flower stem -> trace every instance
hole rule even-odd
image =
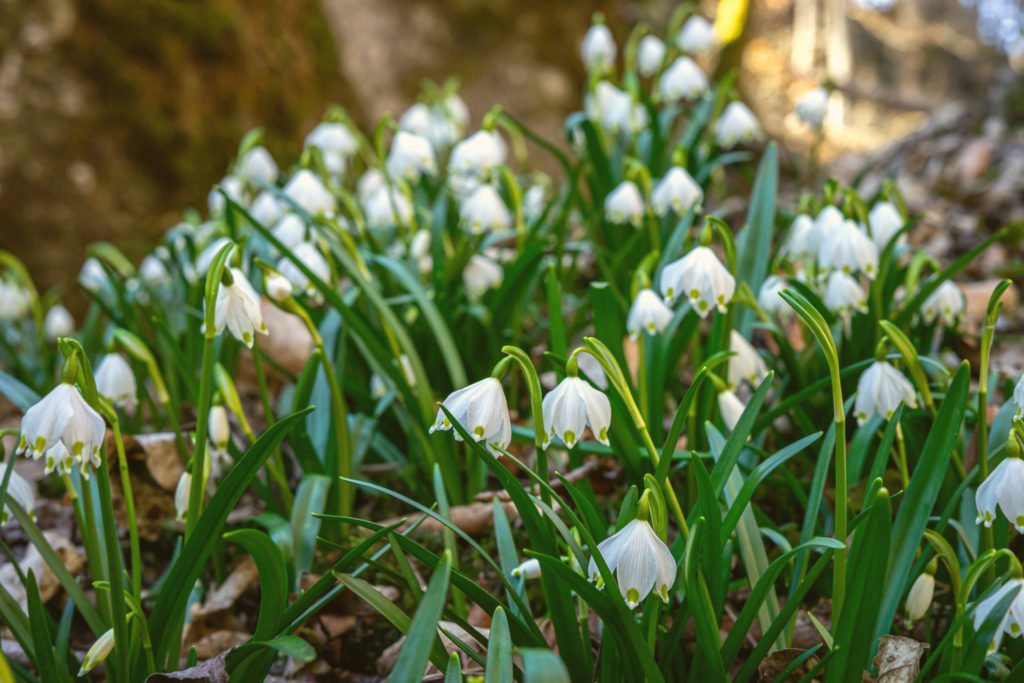
[[[898,423],[896,427],[896,435],[898,450],[897,462],[900,473],[902,484],[905,491],[909,485],[909,475],[906,452],[905,442],[902,429],[902,425]]]
[[[138,529],[134,499],[130,477],[119,420],[115,410],[111,410],[110,415],[117,453],[122,489],[122,494],[125,502],[130,543],[132,596],[141,601],[141,579],[142,567]]]
[[[832,623],[838,625],[845,594],[847,550],[847,482],[846,445],[845,416],[841,411],[835,420],[835,538],[844,543],[844,548],[836,550],[834,566],[833,582]],[[834,392],[838,392],[838,379],[835,377]],[[839,397],[840,406],[842,406],[841,393]]]
[[[130,673],[129,656],[131,645],[127,628],[122,577],[122,562],[113,510],[108,458],[105,447],[100,449],[101,465],[96,470],[107,562],[107,577],[110,587],[111,618],[118,664],[117,668],[118,678],[122,680],[128,680]]]
[[[258,342],[254,340],[252,352],[260,397],[264,415],[264,429],[268,429],[276,422],[269,394],[261,352]],[[279,490],[287,510],[291,510],[294,498],[287,479],[285,465],[281,449],[278,447],[274,449],[271,472],[278,484]]]
[[[208,416],[212,397],[214,343],[213,330],[209,328],[204,340],[200,386],[194,453],[191,472],[192,476],[186,523],[186,539],[190,536],[202,512],[206,483],[206,473]]]

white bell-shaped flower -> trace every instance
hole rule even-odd
[[[615,40],[607,26],[603,24],[593,24],[585,35],[581,45],[581,55],[583,63],[587,70],[604,69],[610,67],[614,62],[617,52]]]
[[[879,251],[883,250],[895,234],[904,227],[906,222],[899,210],[892,202],[883,201],[874,205],[868,215],[868,224],[871,236]],[[900,238],[900,242],[905,241],[905,235]]]
[[[243,181],[252,185],[259,185],[261,182],[271,184],[277,181],[279,170],[277,164],[268,150],[262,146],[257,146],[248,150],[237,165],[235,175]]]
[[[820,129],[823,125],[828,108],[829,92],[825,87],[817,87],[805,93],[797,102],[795,109],[796,115],[803,121],[814,128]]]
[[[216,256],[225,245],[231,244],[231,240],[226,237],[218,237],[204,247],[196,258],[195,265],[195,275],[205,277],[209,271]]]
[[[386,165],[389,174],[396,178],[405,178],[412,182],[417,182],[422,175],[434,176],[437,172],[437,164],[433,148],[429,140],[423,137],[400,129],[395,135],[387,158]]]
[[[718,393],[718,404],[720,413],[727,428],[731,430],[735,428],[746,407],[742,400],[732,390],[726,390]]]
[[[843,316],[850,316],[854,311],[867,312],[867,297],[863,289],[857,280],[842,271],[834,271],[828,276],[823,302],[828,310]]]
[[[477,442],[483,441],[490,452],[496,456],[500,455],[500,450],[506,450],[511,440],[511,422],[506,399],[500,382],[491,376],[451,393],[442,404]],[[439,410],[434,424],[430,427],[429,432],[452,429],[452,425],[444,411]],[[463,440],[456,432],[455,440]]]
[[[279,272],[267,273],[264,278],[264,291],[269,298],[274,301],[279,303],[284,301],[293,294],[293,287],[290,281],[283,275]]]
[[[262,317],[259,297],[241,270],[232,267],[230,271],[232,278],[232,284],[228,285],[220,283],[216,296],[214,317],[215,333],[220,334],[226,326],[233,336],[251,348],[254,342],[254,333],[269,334]]]
[[[728,104],[714,125],[714,133],[716,141],[722,148],[729,148],[738,144],[752,141],[760,137],[762,133],[761,125],[751,110],[742,102],[735,101]]]
[[[416,264],[420,273],[425,274],[429,273],[433,268],[433,258],[431,252],[431,232],[427,229],[420,229],[413,237],[410,243],[409,255]]]
[[[477,187],[461,204],[459,210],[461,227],[471,234],[481,234],[485,232],[496,232],[509,229],[512,225],[512,216],[501,197],[493,186],[484,184]]]
[[[331,283],[331,271],[328,263],[318,248],[312,242],[303,242],[291,250],[294,256],[313,272],[316,277],[327,283]],[[284,256],[276,266],[281,275],[291,284],[293,291],[312,293],[317,291],[316,287],[290,258]]]
[[[639,337],[641,330],[653,335],[662,332],[670,322],[673,316],[672,310],[664,304],[660,297],[652,289],[642,289],[637,294],[632,304],[627,317],[627,331],[631,338],[635,340]]]
[[[106,271],[100,262],[94,257],[89,257],[84,262],[78,276],[78,281],[81,286],[88,291],[95,293],[101,291],[108,283],[109,279]]]
[[[567,377],[542,399],[543,418],[546,434],[545,447],[555,435],[561,439],[567,448],[573,448],[581,437],[585,428],[589,426],[593,435],[600,442],[608,446],[608,430],[611,418],[611,405],[607,396],[579,377]]]
[[[326,170],[333,176],[339,176],[343,173],[346,163],[358,150],[358,141],[351,131],[345,124],[336,122],[321,122],[306,137],[304,143],[304,150],[314,146],[320,151]]]
[[[402,225],[408,224],[413,214],[413,208],[408,198],[396,188],[392,189],[382,186],[364,201],[363,208],[367,226],[372,229],[381,229],[401,224]]]
[[[47,311],[43,321],[43,327],[44,333],[47,339],[52,340],[69,335],[74,331],[74,320],[70,312],[62,305],[56,304]]]
[[[180,477],[175,490],[174,501],[175,505],[176,517],[177,521],[186,521],[190,497],[192,476],[190,472],[184,471]]]
[[[786,303],[779,294],[786,288],[786,282],[781,278],[775,275],[768,275],[763,282],[758,294],[758,304],[764,311],[770,315],[781,314],[786,315],[790,309]]]
[[[301,169],[293,175],[283,189],[283,194],[312,216],[332,216],[336,213],[337,205],[334,197],[318,176],[308,169]]]
[[[825,205],[819,212],[814,221],[816,234],[814,239],[818,244],[822,240],[827,238],[842,228],[846,220],[841,210],[833,205]]]
[[[77,676],[82,677],[98,664],[104,661],[112,651],[115,645],[114,630],[111,628],[104,632],[87,651]]]
[[[543,185],[538,183],[530,186],[523,194],[522,205],[522,212],[526,221],[533,222],[539,219],[543,213],[547,205],[547,188]]]
[[[28,314],[32,300],[31,294],[26,289],[15,283],[10,283],[0,280],[0,319],[4,320],[15,321],[22,319]]]
[[[74,458],[64,445],[62,441],[57,441],[46,451],[44,460],[45,464],[44,473],[48,474],[55,471],[62,475],[70,473],[75,462]],[[87,467],[81,470],[83,476],[87,479],[89,478],[89,471]]]
[[[584,110],[588,118],[610,133],[615,134],[625,134],[641,130],[647,123],[646,109],[634,100],[629,93],[619,89],[607,81],[601,81],[596,84],[593,93],[587,95],[584,101]]]
[[[485,256],[474,254],[470,258],[463,272],[463,280],[467,297],[471,301],[476,301],[489,289],[498,287],[503,280],[503,269],[499,264]]]
[[[655,213],[661,217],[672,211],[680,215],[690,210],[700,211],[704,197],[703,191],[699,185],[685,169],[677,165],[668,170],[662,179],[657,183],[652,191],[652,206]]]
[[[245,185],[241,179],[230,174],[220,181],[216,187],[209,192],[207,200],[210,216],[214,217],[221,216],[224,212],[226,208],[226,202],[224,194],[237,204],[244,206],[247,204],[246,199]]]
[[[292,250],[300,244],[306,239],[307,228],[306,224],[301,217],[293,213],[289,213],[282,217],[271,230],[271,235],[280,242],[281,242],[285,249]]]
[[[925,299],[920,313],[922,318],[929,323],[934,322],[937,318],[945,327],[955,327],[966,306],[964,295],[956,284],[951,281],[947,280],[942,282],[936,290]]]
[[[1008,456],[999,464],[979,486],[975,495],[976,507],[978,511],[977,522],[984,523],[986,527],[990,527],[995,519],[997,507],[1001,509],[1006,517],[1019,533],[1024,533],[1024,461],[1020,457]]]
[[[662,101],[673,103],[682,100],[694,100],[707,92],[709,86],[706,75],[694,61],[688,57],[680,56],[661,74],[658,85],[658,95]]]
[[[481,130],[456,144],[451,153],[449,160],[448,169],[450,174],[473,176],[480,179],[486,178],[494,167],[504,163],[506,152],[505,145],[498,133]]]
[[[669,600],[669,591],[676,580],[677,565],[668,547],[659,537],[647,521],[634,519],[619,531],[600,543],[597,550],[616,577],[621,594],[630,610],[639,605],[652,590],[667,604]],[[591,558],[588,568],[588,577],[602,588],[603,584],[595,559]]]
[[[698,246],[693,249],[685,256],[667,265],[662,272],[660,284],[661,291],[666,303],[670,304],[677,297],[686,297],[693,308],[701,318],[706,317],[715,307],[724,314],[727,305],[732,299],[735,289],[735,278],[718,259],[713,250],[708,247]]]
[[[637,69],[640,74],[645,77],[650,77],[657,73],[663,63],[666,51],[666,46],[664,42],[656,36],[648,34],[643,37],[640,41],[637,48]]]
[[[687,20],[679,34],[676,41],[677,46],[684,52],[690,54],[700,54],[708,52],[714,48],[716,40],[712,24],[700,15],[693,15]]]
[[[930,610],[934,594],[935,580],[933,573],[926,571],[917,576],[909,591],[905,605],[908,622],[912,624],[921,619]]]
[[[274,194],[265,190],[259,194],[253,202],[249,210],[250,214],[257,222],[266,227],[273,226],[284,214],[288,206]]]
[[[850,275],[861,272],[873,279],[877,274],[879,253],[876,245],[853,221],[847,220],[830,232],[820,232],[819,237],[818,266],[827,270],[839,270]]]
[[[356,184],[356,194],[360,201],[364,202],[375,194],[381,189],[387,187],[387,179],[383,173],[377,168],[368,168],[360,177]]]
[[[981,628],[982,624],[987,620],[999,603],[1012,594],[1017,595],[1012,600],[1008,609],[1002,616],[987,651],[991,654],[999,649],[1003,636],[1008,634],[1012,637],[1020,637],[1024,632],[1024,579],[1018,578],[1013,578],[1008,580],[983,600],[978,603],[974,609],[973,623],[976,630]]]
[[[62,382],[28,410],[22,420],[22,432],[17,451],[35,459],[42,457],[59,440],[84,470],[88,462],[98,466],[100,462],[99,451],[105,437],[105,424],[103,419],[85,400],[74,385]]]
[[[155,287],[171,283],[171,275],[164,261],[154,254],[149,254],[143,258],[138,270],[138,274],[141,280],[147,285],[151,287]]]
[[[732,330],[730,336],[730,351],[735,354],[728,359],[728,371],[727,375],[728,383],[733,387],[738,387],[744,380],[756,387],[767,374],[768,370],[764,361],[753,346],[737,330]]]
[[[640,227],[642,223],[645,209],[644,200],[638,187],[632,181],[624,180],[606,196],[604,202],[604,211],[606,220],[613,223],[624,224]]]
[[[794,259],[815,258],[818,251],[818,234],[815,221],[808,214],[800,214],[793,220],[786,241],[783,246],[784,253]]]
[[[35,497],[31,486],[25,478],[12,469],[6,491],[8,499],[14,501],[26,511],[34,520],[35,516]],[[4,524],[13,516],[9,506],[5,504],[0,515],[0,524]],[[0,481],[6,476],[8,464],[0,461]]]
[[[406,131],[427,139],[432,140],[435,134],[435,120],[431,113],[429,106],[421,102],[417,102],[404,112],[397,123],[399,129]]]
[[[129,364],[120,354],[112,353],[104,356],[98,365],[95,372],[95,380],[98,393],[108,399],[115,405],[121,406],[130,413],[134,412],[136,403],[137,387],[135,376]]]
[[[532,558],[525,561],[511,571],[511,575],[516,578],[531,579],[539,578],[541,574],[541,566],[539,562],[536,558]]]
[[[891,417],[901,402],[912,408],[916,408],[916,398],[913,385],[901,372],[885,360],[877,360],[863,372],[858,382],[857,395],[854,409],[859,424],[863,424],[875,414],[887,420]]]

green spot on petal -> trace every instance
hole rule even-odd
[[[638,604],[640,600],[640,596],[638,590],[635,588],[630,588],[627,590],[626,599],[627,603],[634,605]]]
[[[563,440],[565,444],[571,446],[575,443],[576,439],[574,432],[571,430],[566,430],[563,435]]]

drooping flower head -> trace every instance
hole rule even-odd
[[[231,284],[220,283],[216,297],[214,319],[215,333],[220,334],[226,326],[234,337],[251,348],[254,344],[254,333],[269,334],[263,319],[258,295],[240,269],[231,268]]]
[[[617,46],[610,30],[602,23],[594,23],[585,35],[581,45],[581,57],[585,67],[588,71],[609,69],[614,62],[617,52]]]
[[[754,347],[737,330],[732,330],[730,336],[730,351],[736,354],[729,358],[727,378],[730,386],[737,387],[745,381],[755,386],[768,374],[767,366]]]
[[[891,417],[901,402],[912,408],[916,407],[916,398],[913,385],[902,373],[885,360],[877,360],[866,369],[858,381],[857,397],[855,403],[855,412],[859,423],[863,424],[875,414],[887,420]]]
[[[820,129],[823,125],[828,106],[829,93],[825,87],[817,87],[805,93],[798,101],[795,108],[795,112],[800,119],[814,128]]]
[[[710,22],[700,15],[693,15],[687,20],[679,34],[676,41],[677,46],[684,52],[690,54],[702,54],[710,51],[714,48],[716,40],[713,28]]]
[[[405,178],[415,183],[423,175],[434,176],[437,172],[437,164],[433,148],[428,139],[400,129],[395,135],[386,162],[387,172],[396,178]]]
[[[819,245],[817,239],[818,235],[815,220],[806,214],[800,214],[793,221],[783,247],[783,252],[794,259],[814,258],[817,254]]]
[[[134,374],[129,364],[120,354],[112,353],[104,356],[98,365],[95,372],[95,380],[98,393],[108,399],[114,404],[125,408],[129,413],[134,412],[136,402],[137,386]]]
[[[28,410],[22,420],[22,432],[17,451],[18,455],[24,453],[35,459],[41,458],[59,440],[83,470],[89,462],[96,466],[100,464],[99,450],[105,435],[105,421],[85,400],[73,384],[62,382]]]
[[[758,304],[764,311],[770,315],[779,314],[787,314],[791,310],[785,303],[780,294],[786,287],[785,281],[781,278],[775,275],[769,275],[764,280],[758,294]]]
[[[988,597],[978,602],[974,609],[974,627],[977,631],[989,617],[1000,603],[1010,595],[1015,595],[1011,602],[1009,607],[999,620],[991,643],[988,648],[988,654],[997,651],[1001,644],[1003,636],[1008,634],[1012,637],[1020,637],[1024,632],[1024,579],[1018,578],[1011,578],[998,588]]]
[[[478,300],[488,289],[498,287],[503,280],[503,269],[498,263],[484,256],[474,254],[469,260],[463,272],[463,280],[467,296],[472,301]]]
[[[358,150],[358,142],[355,136],[345,124],[338,122],[321,122],[306,137],[304,143],[304,150],[313,147],[319,149],[326,169],[332,176],[337,177],[343,174],[347,160],[353,156]]]
[[[512,225],[512,216],[501,197],[493,186],[486,184],[481,184],[467,198],[462,201],[459,208],[461,227],[471,234],[481,234],[485,232],[496,232],[509,229]]]
[[[612,223],[627,224],[638,227],[642,224],[645,207],[643,197],[638,187],[631,181],[627,180],[622,182],[605,197],[604,204],[605,219]]]
[[[958,286],[951,281],[945,280],[939,286],[924,302],[920,314],[922,319],[929,323],[939,320],[944,327],[955,327],[961,315],[965,309],[965,298]]]
[[[857,280],[845,273],[837,270],[831,273],[827,281],[823,302],[829,310],[841,316],[848,317],[855,311],[867,312],[867,296]]]
[[[651,77],[661,68],[666,52],[666,47],[663,41],[656,36],[648,34],[643,37],[640,41],[637,48],[637,69],[640,74],[645,77]]]
[[[916,579],[909,590],[905,606],[908,621],[912,624],[921,619],[930,610],[934,594],[935,582],[934,574],[937,566],[934,559]]]
[[[694,61],[688,57],[680,56],[661,74],[658,84],[658,95],[662,101],[672,103],[682,100],[691,101],[698,98],[707,92],[709,85],[706,75]]]
[[[1006,517],[1019,533],[1024,533],[1024,461],[1019,456],[1019,451],[1014,447],[1007,446],[1008,455],[989,475],[978,487],[975,497],[976,507],[978,511],[976,522],[983,523],[987,527],[991,526],[996,516],[996,509],[1001,509]],[[1011,435],[1011,440],[1016,438]]]
[[[883,201],[874,205],[868,215],[868,225],[871,237],[879,251],[883,250],[892,238],[904,226],[905,221],[899,210],[892,202]],[[905,239],[904,235],[901,240]]]
[[[845,220],[831,229],[819,230],[818,266],[827,270],[839,270],[849,275],[860,272],[872,279],[877,275],[879,253],[875,244],[853,221]]]
[[[660,289],[666,303],[671,303],[676,297],[685,296],[701,318],[706,317],[715,307],[724,314],[727,305],[732,299],[735,289],[735,278],[718,259],[713,250],[705,246],[697,246],[685,256],[665,266],[661,276]]]
[[[337,207],[335,198],[317,175],[307,169],[301,169],[293,175],[283,189],[283,194],[312,216],[332,216],[336,213]]]
[[[652,289],[642,289],[637,294],[632,304],[627,317],[627,331],[631,338],[638,339],[641,329],[652,335],[663,331],[673,317],[672,310],[662,302],[661,298]]]
[[[750,142],[761,137],[762,129],[758,120],[751,110],[742,102],[735,101],[728,104],[714,126],[714,132],[717,143],[724,148],[729,148],[741,143]]]
[[[441,403],[477,442],[483,442],[489,451],[496,456],[500,455],[502,450],[507,449],[511,439],[511,421],[505,396],[499,381],[491,376],[452,393]],[[435,422],[429,429],[430,433],[440,430],[451,430],[453,426],[445,412],[439,409]],[[456,440],[462,440],[456,431],[455,436]]]
[[[74,331],[74,320],[71,314],[64,306],[57,304],[50,308],[44,317],[43,324],[44,333],[47,339],[52,340],[69,335]]]
[[[656,215],[663,216],[671,212],[681,215],[690,210],[699,211],[702,205],[704,194],[700,186],[685,169],[679,166],[674,166],[668,170],[663,178],[657,183],[652,192],[652,205]]]
[[[676,579],[677,570],[676,563],[668,547],[658,536],[648,521],[635,519],[598,545],[598,552],[615,575],[622,596],[631,610],[639,605],[652,590],[667,604],[669,600],[669,592]],[[588,569],[590,579],[597,582],[599,587],[604,587],[595,559],[591,558]]]
[[[26,479],[12,469],[6,491],[7,498],[14,501],[26,511],[34,520],[35,516],[34,506],[35,502],[35,497],[31,486]],[[9,505],[5,503],[0,514],[0,524],[5,524],[12,515]],[[6,476],[8,464],[0,461],[0,482]]]
[[[544,397],[542,403],[543,420],[546,434],[546,443],[550,442],[551,437],[559,437],[567,448],[572,448],[582,436],[584,430],[588,425],[595,438],[604,445],[608,445],[608,430],[611,418],[611,406],[607,396],[579,377],[570,376],[561,381],[558,386]]]
[[[261,182],[270,183],[276,182],[278,175],[278,166],[269,151],[264,146],[257,146],[249,149],[239,161],[236,167],[235,176],[253,186],[258,186]]]

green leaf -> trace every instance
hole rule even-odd
[[[564,664],[555,652],[547,649],[537,648],[521,648],[518,653],[522,657],[524,678],[524,683],[569,683],[570,679]]]
[[[268,535],[255,529],[242,529],[224,534],[224,540],[240,544],[253,559],[257,567],[260,591],[260,605],[257,623],[253,636],[253,641],[261,641],[270,638],[277,632],[287,597],[287,573],[281,551]]]
[[[393,683],[417,683],[421,680],[431,654],[437,635],[437,628],[447,596],[451,566],[451,555],[445,552],[440,565],[431,577],[423,597],[410,623],[406,639],[399,652],[389,680]],[[445,661],[435,662],[440,667],[445,665]]]
[[[737,257],[736,279],[747,284],[756,296],[767,273],[771,254],[775,217],[775,206],[778,183],[778,155],[776,143],[772,142],[767,148],[761,160],[751,193],[746,226],[739,234],[736,241]],[[748,336],[754,319],[752,310],[745,308],[740,311],[736,327],[744,336]]]
[[[23,413],[40,401],[41,397],[32,389],[14,377],[4,372],[0,371],[0,392],[4,395]]]
[[[65,681],[70,679],[65,669],[59,665],[53,645],[53,636],[51,629],[52,622],[42,603],[39,593],[34,571],[30,568],[27,574],[26,591],[29,619],[34,649],[36,656],[34,663],[41,680],[49,682]]]
[[[307,474],[300,483],[294,499],[291,516],[291,531],[294,561],[294,581],[297,582],[300,575],[311,569],[316,540],[320,527],[320,520],[316,515],[323,512],[330,483],[326,476],[314,474]]]
[[[513,679],[512,644],[509,633],[508,621],[504,610],[500,607],[493,613],[488,643],[485,676],[485,683],[512,683]]]

